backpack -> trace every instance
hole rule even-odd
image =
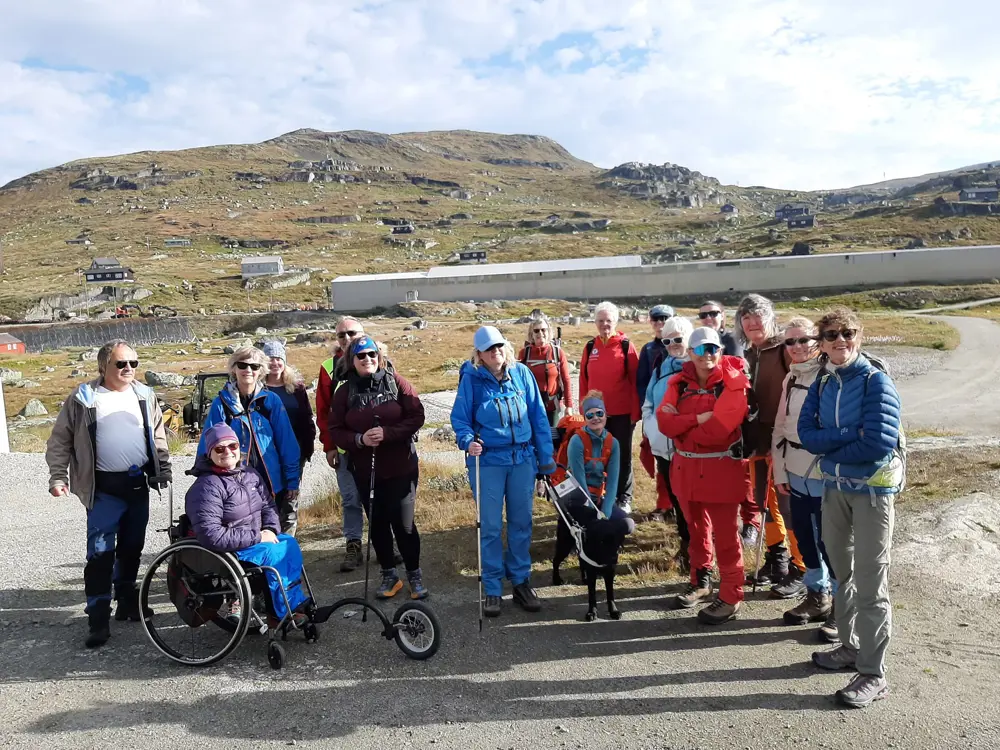
[[[552,484],[558,484],[565,480],[568,474],[568,447],[573,436],[579,434],[584,446],[585,464],[594,458],[593,453],[593,441],[585,429],[585,419],[580,415],[569,415],[562,418],[556,428],[561,437],[556,455],[556,469],[552,476]],[[612,454],[613,442],[609,432],[602,442],[601,463],[606,467]],[[600,487],[595,489],[600,497],[604,496],[604,482]]]
[[[595,345],[596,339],[591,339],[585,346],[584,356],[581,364],[581,368],[589,379],[589,360]],[[620,341],[623,355],[624,367],[624,374],[627,379],[629,372],[628,352],[630,343],[628,337],[623,337]]]
[[[901,423],[900,424],[897,443],[890,456],[890,463],[894,457],[899,459],[902,470],[902,474],[897,493],[902,493],[906,485],[907,448],[905,434]],[[891,373],[887,362],[872,353],[863,350],[859,353],[866,358],[876,370],[880,371],[891,378]],[[875,372],[869,372],[865,379],[863,391],[863,398],[867,396],[870,379]],[[828,377],[824,376],[820,379],[817,396],[820,399]]]
[[[550,345],[552,352],[553,359],[545,359],[544,363],[547,375],[548,369],[548,365],[555,364],[558,370],[562,356],[561,347],[553,341]],[[550,399],[562,399],[564,395],[562,384],[562,379],[557,375],[557,392],[554,394],[544,394]],[[527,367],[528,355],[532,346],[529,342],[525,342],[522,355],[519,361]]]
[[[752,446],[748,453],[746,445],[756,446],[758,431],[759,405],[752,387],[747,387],[746,391],[748,410],[740,427],[740,438],[730,446],[729,450],[733,458],[739,460],[752,458],[753,450]],[[700,389],[687,391],[687,380],[681,380],[678,384],[678,404],[685,394],[692,395],[703,393],[713,393],[717,401],[725,389],[725,384],[721,381],[716,384],[711,391]]]

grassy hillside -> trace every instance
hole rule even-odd
[[[0,314],[18,318],[44,295],[82,291],[80,271],[96,256],[113,256],[135,270],[137,285],[154,293],[140,304],[167,304],[184,311],[263,310],[270,305],[327,304],[328,282],[337,275],[423,269],[444,262],[454,251],[471,246],[488,248],[491,262],[639,253],[655,257],[679,251],[683,257],[727,257],[788,252],[795,241],[809,242],[817,252],[897,248],[917,237],[929,245],[1000,243],[1000,217],[940,218],[931,202],[939,195],[954,199],[955,191],[936,190],[879,205],[820,211],[817,228],[791,231],[772,219],[774,206],[798,199],[821,205],[817,194],[715,185],[703,208],[679,208],[665,202],[629,196],[627,180],[610,185],[606,174],[545,137],[453,131],[388,135],[358,131],[339,133],[299,130],[260,144],[207,147],[174,152],[147,152],[83,160],[30,175],[0,189],[0,225],[5,271],[0,280]],[[287,267],[312,269],[310,284],[275,290],[243,290],[238,276],[241,256],[280,253]],[[608,229],[565,233],[531,225],[554,214],[562,221],[612,220]],[[224,247],[220,238],[284,241],[276,250]],[[417,230],[390,243],[390,228],[378,222],[387,218],[412,220]],[[360,217],[360,221],[342,224],[311,223],[307,220],[340,215]],[[139,189],[70,187],[113,179]],[[177,236],[191,239],[192,247],[164,249],[164,240]],[[741,210],[736,218],[719,213],[719,204],[729,200]],[[296,162],[332,160],[329,170],[296,166]],[[92,241],[90,246],[65,244],[82,233]],[[296,174],[303,179],[312,170],[313,182],[281,181]],[[669,185],[684,192],[699,186]]]

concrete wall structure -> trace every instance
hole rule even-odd
[[[12,326],[2,329],[24,342],[27,352],[32,353],[69,347],[98,347],[113,339],[122,338],[136,345],[146,345],[190,342],[194,340],[189,321],[184,318],[176,317],[163,319],[117,320],[80,322],[40,325]]]
[[[964,283],[1000,278],[1000,246],[970,246],[960,247],[686,262],[642,265],[638,256],[488,265],[475,267],[438,267],[422,272],[339,277],[332,282],[332,297],[335,310],[358,312],[405,302],[408,291],[417,291],[419,300],[445,302],[500,299],[592,299],[710,295],[729,292],[767,292],[791,290],[927,283]]]

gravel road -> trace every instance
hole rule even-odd
[[[582,623],[586,600],[579,587],[546,588],[543,574],[535,577],[546,606],[538,617],[515,611],[508,600],[502,617],[477,630],[474,580],[436,586],[434,570],[424,571],[445,636],[441,651],[429,663],[413,663],[356,618],[331,620],[317,644],[307,645],[294,636],[287,647],[288,665],[279,673],[267,668],[262,640],[251,636],[224,664],[204,670],[180,669],[154,651],[137,624],[113,623],[113,641],[98,651],[83,650],[82,584],[84,509],[75,499],[52,499],[46,492],[47,469],[40,454],[0,455],[0,541],[9,554],[0,571],[0,640],[5,658],[0,683],[0,747],[217,747],[299,746],[370,748],[715,748],[764,750],[768,748],[995,748],[1000,746],[1000,648],[995,644],[1000,595],[989,575],[961,576],[962,567],[994,568],[1000,555],[995,537],[1000,526],[1000,486],[919,513],[900,509],[892,581],[895,615],[889,666],[893,695],[865,711],[838,710],[830,697],[850,675],[817,673],[808,663],[816,646],[814,627],[781,626],[782,603],[751,597],[740,620],[712,630],[697,625],[690,613],[668,611],[663,601],[682,584],[618,591],[624,620]],[[909,423],[935,422],[986,430],[997,424],[998,328],[989,322],[961,317],[951,322],[964,334],[960,350],[900,383]],[[339,541],[313,538],[303,546],[320,601],[361,591],[361,576],[335,573]],[[155,554],[165,543],[166,508],[154,498],[147,551]],[[304,495],[329,481],[329,473],[315,461],[306,472]],[[178,503],[191,480],[180,473],[191,459],[178,459]],[[427,534],[426,545],[447,544],[448,536]],[[969,377],[973,349],[983,376]],[[449,404],[436,393],[430,400],[443,414]],[[936,399],[943,392],[948,415]]]

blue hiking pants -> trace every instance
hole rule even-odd
[[[133,588],[136,582],[149,516],[148,492],[137,493],[128,500],[108,493],[97,491],[94,495],[93,507],[87,511],[87,528],[86,565],[84,571],[85,590],[88,608],[101,600],[112,600],[112,583],[116,594]]]
[[[502,580],[505,576],[514,586],[529,580],[531,567],[530,548],[532,532],[534,487],[536,471],[534,460],[510,466],[480,466],[482,498],[480,502],[481,524],[482,575],[485,596],[502,596]],[[476,484],[474,459],[468,459],[470,482],[474,493]],[[505,506],[507,522],[507,550],[503,548],[502,529]]]
[[[336,472],[338,486],[342,499],[343,525],[343,535],[346,540],[355,540],[359,541],[363,539],[363,511],[361,498],[353,475],[348,465],[348,461],[346,455],[341,455]]]
[[[792,528],[806,569],[803,580],[807,588],[813,591],[837,590],[832,566],[822,540],[822,498],[799,493],[793,487],[790,498]]]
[[[293,610],[306,601],[306,595],[302,589],[301,582],[303,559],[300,548],[295,538],[286,534],[279,534],[277,543],[260,542],[250,547],[236,552],[236,557],[242,561],[261,566],[269,566],[278,571],[281,581],[279,582],[271,571],[265,572],[276,616],[280,619],[288,613],[281,591],[283,585],[290,604]]]

